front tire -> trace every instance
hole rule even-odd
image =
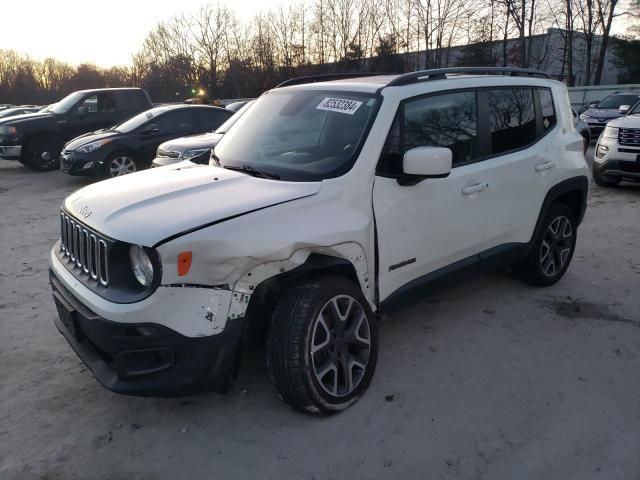
[[[109,156],[104,163],[104,173],[107,178],[114,178],[132,173],[138,172],[138,165],[135,159],[129,154],[118,152]]]
[[[577,235],[577,223],[574,211],[566,205],[561,203],[553,203],[550,208],[543,222],[542,228],[531,249],[525,258],[519,266],[519,272],[522,279],[528,283],[539,286],[551,286],[561,279],[568,268],[574,253]]]
[[[59,169],[59,160],[60,152],[63,146],[63,142],[59,139],[53,136],[44,136],[33,139],[26,147],[24,156],[21,160],[21,163],[36,171],[49,171]]]
[[[372,311],[356,285],[343,277],[330,277],[297,285],[284,294],[275,311],[267,342],[267,362],[272,379],[285,402],[293,409],[308,414],[330,414],[344,410],[357,401],[367,389],[376,367],[378,348],[377,325]]]

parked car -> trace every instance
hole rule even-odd
[[[580,119],[584,121],[589,125],[592,137],[597,138],[604,129],[607,123],[611,120],[625,115],[634,105],[640,101],[640,92],[617,92],[606,97],[601,101],[594,105],[590,104],[588,109],[580,115]]]
[[[623,180],[635,182],[640,182],[640,103],[637,103],[626,116],[610,121],[598,139],[595,149],[592,170],[595,183],[600,186],[607,187],[615,187]]]
[[[267,330],[267,365],[283,399],[293,408],[309,414],[327,414],[347,409],[366,391],[379,358],[376,314],[393,311],[446,278],[487,266],[511,265],[522,278],[534,285],[549,286],[561,279],[571,262],[588,192],[588,168],[582,150],[583,140],[574,127],[565,85],[535,71],[497,67],[445,69],[329,81],[291,80],[262,95],[215,146],[215,166],[181,163],[95,184],[73,193],[63,203],[60,215],[61,237],[50,253],[50,277],[59,314],[55,324],[102,384],[115,392],[146,395],[177,395],[209,390],[228,391],[237,375],[243,351],[256,333]]]
[[[0,120],[0,159],[17,160],[37,171],[53,170],[59,167],[59,153],[65,142],[82,134],[111,126],[151,107],[151,101],[146,91],[138,88],[114,88],[77,91],[69,95],[60,101],[38,112]]]
[[[40,110],[45,107],[29,105],[24,105],[26,106],[14,107],[5,109],[0,111],[0,118],[5,118],[25,114],[38,112]]]
[[[176,104],[152,108],[108,129],[96,131],[76,138],[65,145],[60,157],[62,170],[71,175],[116,177],[149,167],[155,155],[156,150],[161,143],[181,137],[209,131],[224,123],[232,114],[223,108],[201,105]]]
[[[583,150],[586,155],[586,153],[589,145],[591,141],[591,135],[589,126],[584,121],[580,119],[580,117],[576,111],[573,109],[571,109],[574,120],[574,125],[577,132],[583,137],[584,143]]]
[[[207,153],[213,148],[228,130],[246,111],[253,102],[249,102],[243,107],[230,117],[220,126],[216,130],[204,134],[180,138],[163,143],[158,147],[155,158],[152,163],[152,167],[159,167],[174,164],[188,159],[192,159],[197,163],[207,164],[211,158]]]

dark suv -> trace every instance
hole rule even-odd
[[[624,116],[634,105],[640,101],[640,92],[617,92],[606,97],[601,101],[595,104],[590,104],[589,108],[580,115],[580,119],[588,124],[593,138],[597,138],[602,132],[609,121]]]
[[[161,143],[177,138],[206,132],[214,130],[226,121],[234,113],[223,108],[203,105],[189,105],[179,104],[161,106],[150,109],[108,129],[101,130],[83,135],[72,140],[65,145],[61,155],[62,169],[71,175],[117,177],[149,167],[156,154],[156,150]]]
[[[17,160],[37,171],[53,170],[59,167],[59,153],[66,141],[85,133],[109,127],[151,107],[152,103],[147,91],[137,88],[115,88],[77,91],[39,112],[11,117],[0,121],[0,159]]]

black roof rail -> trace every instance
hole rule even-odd
[[[541,71],[529,69],[512,67],[452,67],[419,71],[403,74],[393,79],[387,86],[400,86],[423,81],[446,79],[448,74],[473,74],[496,75],[521,76],[537,76],[545,78],[552,78],[549,74]]]
[[[361,72],[359,73],[339,73],[321,74],[309,76],[298,77],[287,80],[277,85],[275,88],[279,88],[287,86],[321,82],[353,78],[374,76],[383,75],[389,75],[385,73],[367,73]]]

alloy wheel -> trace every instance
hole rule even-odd
[[[558,216],[549,224],[545,232],[541,246],[539,258],[542,272],[548,277],[553,277],[564,268],[567,262],[571,252],[573,236],[573,231],[570,220],[564,216]]]
[[[358,301],[349,295],[337,295],[327,302],[322,308],[313,325],[310,346],[313,372],[318,383],[326,393],[334,397],[345,397],[354,391],[363,379],[368,365],[371,348],[371,332],[366,312]]]
[[[136,170],[136,165],[134,161],[129,157],[125,156],[117,156],[110,161],[109,168],[109,173],[111,177],[117,177],[135,172]]]

